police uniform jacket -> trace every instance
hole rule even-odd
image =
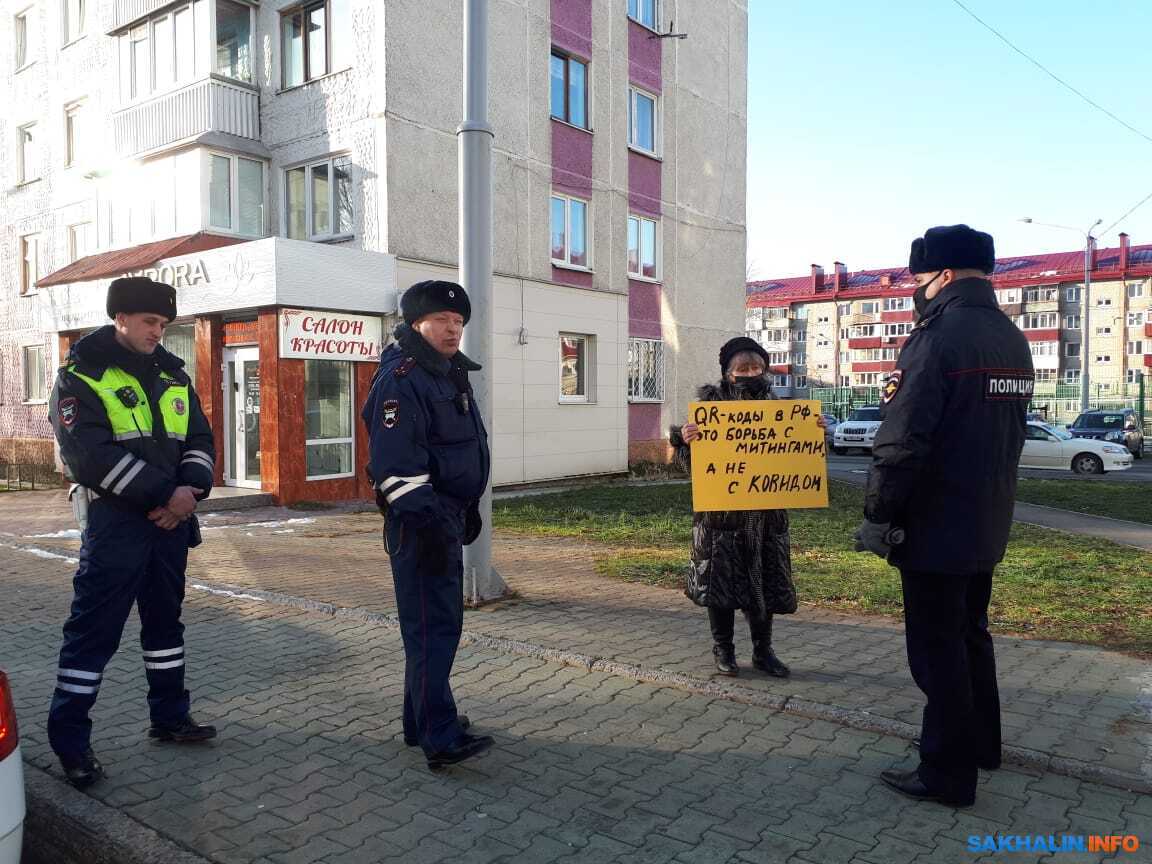
[[[386,502],[388,512],[415,528],[441,517],[442,495],[464,507],[478,501],[486,487],[490,468],[490,454],[483,420],[474,403],[467,373],[482,368],[460,352],[449,360],[433,350],[421,336],[405,323],[396,328],[397,342],[385,349],[362,414],[371,442],[369,474],[382,504]]]
[[[998,307],[991,281],[972,277],[948,285],[930,303],[902,349],[896,367],[883,388],[882,425],[875,438],[872,467],[867,485],[865,511],[867,519],[905,529],[905,541],[893,548],[889,561],[904,570],[959,575],[990,572],[1003,558],[1012,521],[1018,463],[1024,441],[1026,408],[1032,396],[1034,376],[1030,351],[1024,335]]]
[[[50,402],[50,417],[68,476],[75,482],[133,511],[147,512],[166,504],[177,487],[185,484],[205,491],[197,497],[206,497],[212,486],[215,450],[212,432],[181,360],[159,345],[151,355],[138,354],[118,344],[110,324],[91,333],[75,344],[57,376]]]

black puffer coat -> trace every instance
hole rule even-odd
[[[757,611],[761,614],[795,613],[797,606],[797,597],[792,578],[788,513],[782,510],[700,512],[694,513],[691,563],[685,589],[686,595],[698,605],[712,608]],[[727,401],[746,398],[735,394],[725,380],[718,384],[703,385],[698,392],[699,401]],[[676,458],[685,469],[690,469],[690,446],[683,439],[679,426],[670,429],[670,441],[676,451]]]

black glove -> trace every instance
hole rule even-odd
[[[468,509],[465,516],[465,529],[463,539],[463,545],[467,546],[471,544],[477,539],[481,532],[483,527],[483,522],[479,508],[479,502],[474,502]]]
[[[449,549],[451,544],[439,520],[433,519],[415,531],[418,547],[419,565],[421,569],[425,569],[435,576],[445,573],[449,562]]]
[[[871,552],[882,558],[887,559],[891,549],[891,522],[878,523],[865,520],[855,533],[855,552]]]

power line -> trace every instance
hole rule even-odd
[[[1101,236],[1107,235],[1110,231],[1124,221],[1130,215],[1146,203],[1152,199],[1152,192],[1126,212],[1110,226],[1101,232]]]
[[[1013,42],[983,19],[959,0],[952,0],[952,2],[1019,55],[1038,68],[1055,81],[1094,108],[1103,113],[1116,122],[1148,142],[1152,144],[1152,137],[1133,126],[1109,110],[1093,100],[1081,91],[1057,75],[1040,62],[1018,47]]]

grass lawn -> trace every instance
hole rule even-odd
[[[1006,559],[997,571],[990,615],[996,630],[1078,642],[1143,653],[1152,652],[1152,555],[1107,542],[1016,524]],[[494,527],[519,533],[580,538],[604,546],[597,566],[606,575],[678,589],[687,562],[691,528],[691,496],[689,484],[642,487],[602,487],[499,501],[494,504]],[[852,552],[852,536],[862,513],[862,489],[833,481],[829,509],[792,511],[793,575],[802,601],[849,612],[902,614],[899,574],[875,556]]]
[[[1120,482],[1091,479],[1074,480],[1020,479],[1017,500],[1089,514],[1152,524],[1152,482]]]

